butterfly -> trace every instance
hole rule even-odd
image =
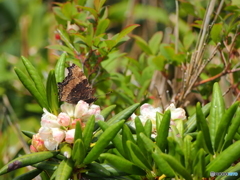
[[[77,65],[73,64],[71,66],[67,68],[69,72],[68,73],[68,74],[63,81],[64,82],[58,83],[58,85],[59,99],[64,102],[66,102],[72,104],[76,104],[79,102],[78,101],[82,100],[90,104],[95,101],[97,100],[97,98],[93,96],[93,89],[89,83],[88,80],[81,69]]]

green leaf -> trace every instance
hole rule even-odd
[[[103,4],[104,4],[106,0],[94,0],[94,6],[97,12],[99,13],[101,9]]]
[[[184,145],[183,143],[184,152],[183,150],[184,156],[184,164],[186,169],[190,172],[191,172],[192,166],[192,150],[191,152],[192,145],[191,140],[192,142],[192,137],[188,135],[184,137]]]
[[[221,151],[223,147],[222,147],[224,140],[225,137],[227,133],[228,128],[238,107],[239,106],[239,102],[234,103],[227,111],[226,111],[222,117],[222,118],[217,128],[217,130],[215,140],[215,148],[216,152],[220,152]]]
[[[160,176],[164,174],[167,177],[171,177],[171,178],[175,176],[175,172],[174,171],[169,164],[165,161],[161,155],[161,153],[159,153],[156,151],[155,150],[152,154],[152,157],[155,163],[158,168],[157,169],[157,175]]]
[[[165,154],[161,153],[163,154],[161,154],[165,161],[170,165],[173,170],[185,179],[188,180],[192,180],[191,174],[182,166],[180,162],[179,162],[173,157],[169,155]],[[219,172],[218,170],[217,172]]]
[[[21,59],[22,57],[22,62],[23,62],[26,69],[29,75],[34,83],[36,88],[41,95],[45,102],[46,100],[47,102],[46,95],[46,90],[42,79],[38,73],[38,72],[34,66],[33,66],[29,60],[22,56]]]
[[[236,116],[234,117],[230,126],[228,129],[227,136],[226,134],[225,140],[224,149],[226,148],[233,142],[234,136],[236,133],[240,125],[240,108],[238,108],[236,114]]]
[[[93,15],[95,19],[98,19],[98,12],[94,9],[89,7],[83,6],[77,6],[80,8],[89,12]]]
[[[159,55],[157,56],[156,56],[151,59],[154,64],[157,68],[157,69],[161,71],[164,70],[165,66],[165,61],[166,63],[164,56],[160,55]]]
[[[156,142],[157,146],[161,149],[161,151],[165,152],[165,150],[167,147],[167,139],[169,131],[171,116],[171,111],[169,110],[164,113],[159,129],[158,127],[157,129],[157,133]],[[158,116],[157,117],[158,119]]]
[[[4,174],[17,169],[23,167],[37,163],[43,161],[52,157],[53,157],[58,154],[58,152],[52,151],[46,151],[42,152],[38,152],[24,155],[17,158],[16,158],[8,163],[0,169],[0,175]]]
[[[92,171],[98,175],[98,177],[106,177],[111,176],[111,173],[107,170],[109,169],[107,169],[101,164],[96,163],[92,163],[88,165],[89,171]]]
[[[58,91],[57,85],[55,77],[55,71],[53,70],[52,69],[49,73],[47,81],[47,87],[46,85],[47,94],[47,98],[49,106],[51,110],[52,113],[53,111],[53,114],[57,115],[58,113],[59,106]]]
[[[109,49],[107,50],[112,50],[112,47],[113,49],[116,45],[116,41],[114,40],[105,40],[104,43],[105,43],[107,48]]]
[[[125,157],[129,159],[130,159],[129,151],[128,150],[127,145],[127,141],[132,141],[130,142],[136,143],[133,137],[133,135],[130,130],[128,126],[125,124],[123,125],[122,136],[122,143],[123,149],[125,153]]]
[[[175,143],[177,143],[174,139],[173,137],[169,137],[167,138],[168,142],[168,154],[172,156],[175,156],[177,152],[176,153],[176,148],[177,144]]]
[[[141,132],[145,134],[146,135],[144,127],[139,117],[137,116],[134,121],[135,123],[136,130],[136,134],[139,135]]]
[[[117,134],[112,140],[112,142],[116,148],[120,153],[122,156],[125,156],[125,153],[123,148],[122,141],[120,134]],[[98,123],[102,130],[104,131],[109,127],[110,127],[106,122],[102,121],[98,121]]]
[[[59,164],[58,162],[53,160],[54,161],[49,160],[47,161],[43,161],[36,164],[33,164],[32,166],[42,170],[46,170],[55,171],[57,168]]]
[[[196,39],[196,35],[191,32],[189,32],[185,34],[183,40],[183,45],[186,50],[190,50],[188,49],[193,46],[193,44]]]
[[[200,103],[197,103],[196,108],[196,116],[197,122],[199,126],[201,131],[204,132],[203,135],[207,148],[208,152],[211,152],[209,153],[213,154],[213,149],[210,136],[208,125],[203,113],[201,109]]]
[[[143,143],[144,143],[145,146],[147,151],[150,153],[154,150],[156,151],[157,149],[158,152],[162,152],[161,151],[157,145],[143,133],[140,133],[140,138],[141,138]]]
[[[75,53],[79,53],[78,52],[75,48],[71,41],[68,33],[63,29],[59,29],[57,30],[62,40],[64,41],[68,48],[71,48],[69,49],[73,51],[72,52],[71,55],[72,53],[75,57]]]
[[[98,140],[95,145],[88,154],[84,160],[83,164],[88,164],[97,159],[99,156],[104,150],[109,143],[116,135],[122,127],[124,123],[124,119],[123,121],[120,121],[112,125],[104,131]]]
[[[33,179],[37,176],[43,171],[38,169],[33,169],[35,170],[30,171],[19,176],[13,179],[14,180],[24,180]]]
[[[145,170],[149,170],[150,171],[152,169],[150,164],[147,160],[145,156],[145,153],[141,151],[139,147],[135,144],[130,141],[127,141],[127,146],[130,158],[133,163]]]
[[[137,144],[140,149],[144,152],[144,151],[148,151],[146,150],[146,146],[144,146],[143,142],[142,142],[140,137],[140,133],[144,133],[146,136],[146,132],[142,123],[139,117],[136,117],[134,121],[135,121],[136,132],[137,136]],[[152,156],[146,152],[145,155],[147,157]]]
[[[100,155],[100,157],[108,161],[111,165],[115,167],[121,171],[128,173],[132,175],[137,175],[144,176],[146,174],[145,171],[144,171],[140,168],[131,162],[121,157],[111,154],[107,153],[106,153],[104,153]]]
[[[89,120],[87,122],[82,134],[83,135],[83,139],[84,145],[86,149],[87,151],[92,140],[94,127],[95,123],[95,117],[93,116],[91,116]]]
[[[47,46],[47,48],[61,51],[66,52],[74,56],[75,56],[74,51],[71,49],[63,45],[51,45]]]
[[[137,24],[133,24],[131,25],[130,25],[126,27],[118,34],[116,38],[116,42],[120,42],[124,36],[125,36],[135,29],[136,27],[141,26]]]
[[[153,54],[150,47],[149,46],[146,41],[139,36],[133,35],[132,36],[136,41],[136,42],[141,49],[142,50],[147,54],[149,55]]]
[[[215,145],[215,139],[218,126],[223,115],[225,111],[225,106],[224,101],[222,95],[222,91],[221,93],[220,86],[219,87],[218,83],[214,83],[213,90],[213,92],[210,111],[209,120],[209,127],[211,139],[211,141],[213,145],[213,147],[217,147]]]
[[[210,37],[211,35],[212,40],[216,43],[217,43],[221,42],[222,38],[222,34],[224,34],[222,32],[223,26],[220,22],[220,24],[214,24],[211,30]]]
[[[59,149],[60,149],[60,153],[66,157],[66,158],[70,158],[72,155],[72,148],[70,144],[66,143],[61,143]]]
[[[14,69],[18,77],[25,87],[33,96],[37,101],[39,105],[43,108],[47,108],[49,110],[48,104],[42,96],[36,88],[35,85],[32,80],[28,79],[30,78],[24,74],[20,69],[16,68]]]
[[[196,119],[196,112],[195,114],[191,116],[189,120],[186,122],[186,126],[184,130],[185,132],[185,134],[190,133],[194,131],[195,128],[196,130],[196,124],[197,126]],[[202,107],[202,111],[205,117],[209,114],[211,105],[211,103],[210,103],[206,104],[206,105]]]
[[[74,142],[78,139],[82,139],[82,129],[79,121],[76,122],[75,131],[74,138]]]
[[[152,51],[154,55],[157,54],[158,50],[159,50],[160,44],[162,40],[163,36],[163,32],[162,31],[158,31],[160,32],[157,32],[153,35],[149,41],[149,46],[150,46]]]
[[[32,139],[33,135],[37,134],[29,131],[26,131],[22,130],[21,132],[28,137]]]
[[[211,171],[216,172],[223,172],[227,168],[231,166],[231,164],[239,158],[240,158],[240,152],[239,154],[240,145],[240,141],[236,141],[235,143],[231,145],[226,149],[219,154],[215,159],[208,164],[206,168],[206,172],[205,176],[208,177],[210,176],[210,173]]]
[[[77,3],[78,5],[83,6],[85,5],[87,0],[78,0]]]
[[[204,177],[205,167],[206,167],[205,162],[205,155],[206,155],[203,149],[200,149],[195,157],[193,165],[193,169],[194,175],[197,179],[202,179]]]
[[[62,54],[58,61],[57,62],[55,69],[55,74],[57,84],[58,83],[63,81],[65,77],[65,67],[66,57],[66,53],[62,53]]]
[[[141,104],[137,103],[136,103],[122,111],[116,115],[112,117],[112,118],[107,121],[108,125],[111,125],[121,120],[125,119],[125,120],[129,118],[139,106]]]
[[[105,118],[103,119],[107,119],[107,118],[110,114],[116,107],[116,105],[112,105],[108,107],[103,109],[101,112],[101,115]]]
[[[103,33],[105,33],[107,28],[108,28],[110,21],[109,19],[102,19],[104,20],[100,20],[98,23],[97,28],[95,34],[97,36]]]
[[[144,127],[145,133],[147,136],[147,137],[151,138],[152,130],[152,121],[148,119],[145,124]]]
[[[168,60],[174,60],[175,52],[174,48],[170,46],[167,44],[161,44],[160,48],[160,52],[162,56],[163,56]]]
[[[82,139],[77,139],[74,143],[73,148],[73,152],[72,154],[73,158],[72,158],[75,162],[75,164],[76,166],[81,164],[83,161],[85,157],[86,153],[86,149],[84,145],[84,141],[83,143]]]
[[[73,162],[71,158],[69,159],[64,159],[59,165],[56,171],[56,174],[55,179],[60,180],[68,180],[71,175],[72,175],[73,167]]]

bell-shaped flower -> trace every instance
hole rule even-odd
[[[170,110],[171,112],[171,120],[185,120],[186,118],[186,114],[184,109],[180,108],[176,108],[174,104],[172,102],[166,109],[166,110]]]
[[[55,128],[41,127],[39,130],[39,136],[44,140],[44,144],[45,146],[48,150],[52,150],[57,149],[58,145],[63,141],[65,137],[65,133],[64,130],[58,129],[60,128]]]
[[[54,115],[49,112],[44,108],[44,110],[43,108],[44,114],[42,115],[41,122],[41,126],[44,127],[51,127],[53,128],[60,127],[60,125],[57,120],[57,116]]]
[[[162,111],[163,110],[159,107],[155,108],[151,105],[147,103],[143,104],[140,108],[140,115],[138,116],[144,126],[147,121],[147,120],[151,120],[152,124],[152,137],[155,137],[156,127],[156,114],[157,112],[161,113]],[[137,117],[136,114],[132,114],[131,119],[135,119]],[[132,123],[130,123],[134,128],[135,126],[135,125],[132,121]]]
[[[97,105],[92,104],[92,105],[88,106],[90,105],[84,101],[80,100],[76,106],[75,109],[74,117],[76,118],[80,118],[83,122],[86,122],[90,116],[94,115],[97,121],[98,120],[104,120],[103,116],[100,113],[100,107]]]
[[[50,150],[56,150],[58,146],[58,144],[53,138],[49,138],[45,140],[44,139],[44,144],[47,149]]]
[[[67,113],[61,112],[57,117],[57,122],[62,126],[69,126],[71,122],[71,119]]]
[[[72,130],[68,130],[66,133],[65,141],[68,143],[73,143],[74,141],[75,129],[70,129]]]
[[[186,120],[186,113],[184,109],[182,108],[176,108],[174,104],[172,102],[166,109],[166,110],[170,110],[171,112],[171,127],[177,131],[178,131],[180,137],[181,135],[182,137],[184,130],[184,120]]]

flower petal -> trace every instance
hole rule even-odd
[[[66,133],[65,141],[68,143],[73,143],[74,141],[75,129],[70,129],[72,130],[68,130]]]
[[[84,101],[80,100],[77,104],[75,108],[74,117],[77,118],[81,118],[86,114],[87,114],[89,108],[89,104]]]
[[[60,125],[65,126],[69,126],[71,121],[71,119],[68,115],[67,113],[62,112],[58,115],[57,120],[57,121]]]
[[[64,113],[68,114],[69,117],[74,117],[74,115],[75,105],[71,104],[65,102],[65,103],[62,104],[61,107],[62,112],[66,112]]]
[[[60,125],[57,121],[57,116],[54,115],[50,113],[49,113],[45,108],[43,109],[44,113],[42,116],[41,121],[41,126],[44,127],[60,127]]]

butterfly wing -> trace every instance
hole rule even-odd
[[[68,67],[68,70],[69,72],[65,79],[64,79],[62,83],[58,83],[59,95],[61,101],[67,102],[73,104],[77,104],[78,101],[82,100],[90,104],[91,103],[97,100],[97,98],[93,97],[93,90],[88,82],[87,78],[86,77],[79,67],[74,64],[72,66]]]

